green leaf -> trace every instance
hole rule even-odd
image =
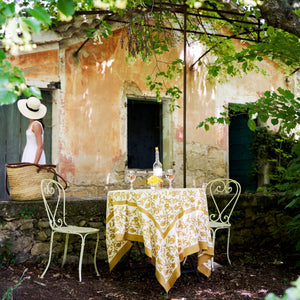
[[[268,26],[267,30],[267,34],[270,35],[274,34],[274,27],[270,26]]]
[[[4,88],[9,82],[9,74],[7,73],[2,73],[0,77],[0,84],[1,88]]]
[[[7,104],[11,104],[15,102],[18,98],[18,96],[13,92],[5,88],[0,88],[0,105]]]
[[[73,0],[58,0],[57,5],[58,10],[66,16],[71,16],[73,15],[75,11],[75,7],[74,2]]]
[[[32,95],[38,98],[41,98],[41,93],[40,89],[34,86],[31,86],[30,88]]]
[[[279,123],[278,119],[271,119],[271,123],[274,125],[277,125]]]
[[[244,72],[246,72],[247,71],[248,63],[246,60],[244,63],[243,61],[242,67]]]
[[[271,92],[269,91],[267,91],[263,94],[267,97],[270,97],[271,96]]]
[[[231,66],[228,66],[227,71],[228,74],[232,74],[234,69],[233,65],[229,65]]]
[[[14,14],[15,12],[15,3],[13,2],[9,4],[6,4],[3,10],[3,14],[6,16],[9,16]]]
[[[196,128],[200,128],[203,127],[204,123],[203,121],[199,123]]]
[[[0,49],[0,60],[4,60],[6,57],[6,55],[4,51],[2,50],[4,49]]]
[[[34,6],[34,8],[32,9],[28,9],[28,12],[36,19],[46,25],[51,25],[51,21],[50,16],[46,10],[43,7],[39,6]]]
[[[250,119],[248,121],[248,128],[249,126],[250,130],[255,131],[256,127],[256,124],[254,120]]]
[[[27,18],[22,21],[27,25],[27,26],[31,28],[31,30],[35,33],[39,33],[41,28],[41,22],[40,22],[36,19],[32,17],[28,18]]]
[[[2,26],[6,21],[5,17],[2,15],[0,15],[0,25]]]
[[[204,127],[207,132],[209,129],[209,125],[207,124],[205,124]]]
[[[267,122],[267,121],[269,117],[268,113],[262,112],[264,113],[260,113],[259,115],[259,119],[264,123]]]
[[[93,38],[93,33],[89,32],[87,32],[86,35],[87,38]]]

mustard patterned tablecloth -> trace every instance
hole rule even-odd
[[[210,259],[213,255],[213,248],[211,237],[207,207],[207,201],[205,190],[201,188],[185,188],[187,189],[139,190],[129,190],[109,191],[107,199],[106,226],[106,239],[108,259],[110,269],[111,271],[124,254],[129,250],[132,245],[131,241],[143,242],[146,255],[150,257],[156,270],[155,274],[159,282],[164,288],[168,292],[180,275],[180,263],[186,256],[194,253],[198,253],[198,262],[197,266],[198,270],[208,277],[211,272],[211,263]]]

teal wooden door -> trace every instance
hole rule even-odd
[[[255,191],[257,186],[257,182],[256,177],[251,172],[253,167],[254,159],[254,155],[251,150],[251,146],[253,143],[253,132],[249,128],[247,124],[247,114],[237,114],[231,118],[231,123],[229,127],[229,175],[231,179],[235,179],[241,184],[242,192],[249,191]]]
[[[17,107],[17,103],[10,105],[4,105],[0,106],[0,199],[10,199],[6,192],[5,185],[5,163],[11,163],[20,162],[26,141],[26,130],[30,121],[21,115]],[[52,99],[50,91],[42,91],[42,101],[47,107],[47,113],[44,119],[45,128],[44,141],[44,145],[47,163],[51,163],[51,151],[52,145],[51,141],[52,133]]]

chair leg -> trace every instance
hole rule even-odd
[[[41,276],[41,278],[44,278],[44,276],[46,273],[50,265],[51,260],[52,256],[52,251],[53,241],[54,233],[55,232],[51,231],[51,235],[50,244],[49,253],[48,262],[46,267],[44,271]]]
[[[231,265],[231,262],[229,256],[229,249],[230,235],[230,226],[228,229],[227,245],[227,258],[230,265]]]
[[[63,258],[61,267],[63,267],[65,263],[67,254],[68,244],[69,238],[69,234],[67,233],[66,235],[65,244]]]
[[[98,247],[99,241],[99,232],[97,232],[97,239],[95,248],[94,259],[94,265],[97,276],[100,276],[99,271],[98,271],[96,262],[97,254]]]
[[[216,231],[213,229],[211,229],[212,235],[212,239],[213,249],[215,249],[215,245]],[[211,261],[211,268],[213,272],[214,270],[214,256],[212,256]]]
[[[79,260],[79,280],[81,283],[82,279],[81,273],[82,267],[83,254],[84,252],[85,242],[86,234],[85,236],[81,236],[82,240],[81,244],[81,248]]]

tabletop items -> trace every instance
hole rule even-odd
[[[163,172],[163,167],[161,161],[160,163],[159,154],[159,148],[155,146],[155,160],[153,164],[153,171],[151,176],[147,178],[147,183],[150,187],[150,189],[162,189],[163,187],[163,174],[169,183],[169,189],[173,189],[173,183],[175,176],[175,170],[173,169],[168,169],[164,171]],[[133,182],[135,181],[136,177],[139,172],[136,170],[132,169],[128,170],[126,167],[125,176],[126,180],[130,182],[130,190],[133,190]],[[152,172],[146,172],[149,174]]]
[[[147,184],[151,186],[149,187],[154,190],[159,188],[161,187],[162,189],[162,184],[163,182],[161,178],[154,176],[150,176],[147,180]]]
[[[165,176],[169,182],[169,189],[170,189],[174,188],[172,187],[172,183],[175,177],[175,171],[173,169],[169,169],[165,171]]]
[[[155,147],[155,161],[153,165],[153,176],[155,176],[159,178],[161,178],[163,174],[162,168],[162,164],[159,159],[159,152],[158,147]]]
[[[127,179],[130,183],[130,190],[133,190],[133,182],[134,182],[136,178],[136,174],[134,170],[127,170],[126,177]]]

